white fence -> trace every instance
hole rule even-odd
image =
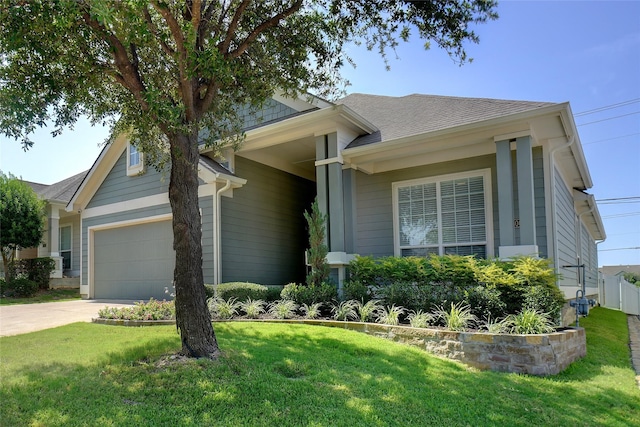
[[[601,275],[599,282],[599,301],[602,306],[609,308],[620,310],[627,314],[636,315],[640,315],[640,288],[626,281],[622,276],[608,275]]]

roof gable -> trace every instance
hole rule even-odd
[[[50,185],[43,184],[25,181],[40,197],[48,201],[69,202],[75,192],[88,172],[89,171],[85,171]]]
[[[345,105],[369,121],[375,124],[379,131],[369,135],[364,135],[356,139],[349,144],[349,148],[437,131],[464,125],[507,116],[550,106],[556,103],[506,100],[479,98],[469,98],[414,94],[401,97],[395,97],[360,94],[351,94],[335,103]]]

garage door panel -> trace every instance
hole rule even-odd
[[[166,299],[165,288],[171,286],[175,261],[175,253],[172,248],[173,238],[172,234],[171,221],[162,221],[96,231],[93,239],[94,297],[101,298],[147,300],[151,297],[158,299]]]

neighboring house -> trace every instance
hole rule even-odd
[[[620,276],[626,273],[632,273],[640,275],[640,265],[618,265],[616,266],[603,266],[599,269],[602,274]]]
[[[333,104],[314,98],[292,100],[278,96],[263,110],[261,120],[246,120],[246,140],[237,152],[226,151],[224,159],[216,158],[211,150],[202,149],[199,167],[204,279],[206,283],[245,281],[280,285],[305,279],[304,253],[308,240],[303,214],[316,196],[327,217],[328,258],[335,282],[343,282],[346,264],[356,254],[371,256],[453,254],[508,258],[519,255],[549,257],[562,277],[558,283],[569,299],[579,287],[577,269],[565,266],[585,263],[587,287],[597,287],[597,242],[606,237],[594,198],[585,191],[593,186],[569,104],[417,95],[398,97],[353,94]],[[79,216],[81,292],[87,298],[163,298],[171,285],[174,262],[167,173],[146,166],[143,155],[123,137],[106,146],[66,206],[69,214]]]
[[[68,203],[87,173],[86,171],[56,183],[49,185],[25,181],[35,192],[40,198],[46,201],[46,223],[42,243],[37,247],[19,250],[16,258],[27,259],[39,257],[52,257],[56,264],[55,270],[51,274],[51,278],[55,279],[68,278],[79,278],[80,274],[80,215],[76,212],[67,212],[65,209]],[[68,285],[74,281],[67,281]]]

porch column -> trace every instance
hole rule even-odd
[[[520,231],[520,244],[526,246],[536,246],[535,206],[532,149],[530,136],[516,138],[516,159],[517,171],[518,193],[518,200]]]
[[[49,221],[48,240],[50,256],[55,262],[55,268],[50,275],[51,278],[62,278],[63,274],[62,258],[59,253],[59,247],[60,243],[59,236],[59,208],[50,204],[49,209]]]
[[[327,144],[328,144],[326,135],[322,135],[315,138],[316,146],[316,186],[317,198],[320,211],[322,214],[328,217],[329,212],[328,181],[327,164],[321,161],[326,160],[328,151]],[[329,247],[328,235],[328,231],[325,236],[325,243]],[[325,225],[328,229],[328,224]]]
[[[515,245],[514,234],[513,192],[512,177],[511,140],[502,140],[496,142],[497,183],[498,193],[499,231],[499,236],[500,246],[511,246]]]

